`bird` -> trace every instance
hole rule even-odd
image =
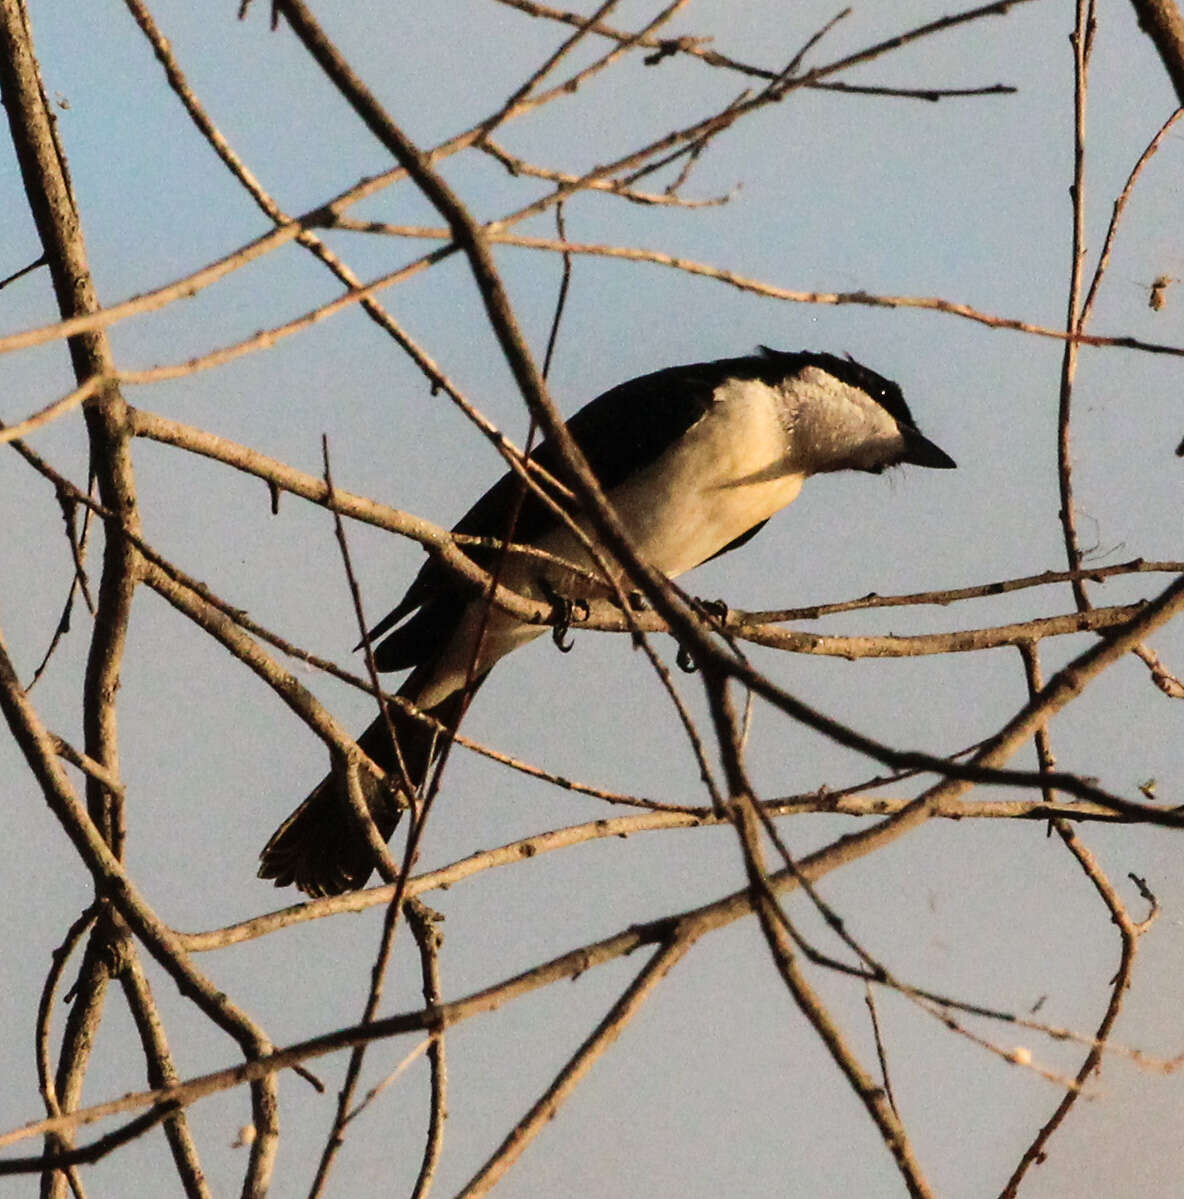
[[[901,464],[948,470],[956,462],[920,432],[898,385],[848,356],[812,351],[779,351],[760,345],[753,354],[662,369],[622,383],[591,400],[566,425],[638,553],[670,579],[749,542],[775,513],[794,501],[809,476],[845,471],[876,473]],[[397,606],[368,634],[378,671],[412,670],[396,694],[453,729],[476,689],[502,657],[548,630],[488,605],[487,601],[430,556]],[[545,551],[547,556],[505,553],[498,580],[525,597],[556,603],[622,594],[625,572],[605,551],[601,556],[618,587],[596,576],[585,545],[550,507],[508,471],[456,522],[454,534],[494,540],[494,546],[461,546],[478,565],[492,572],[507,541]],[[348,808],[343,770],[338,764],[276,830],[260,854],[259,877],[320,897],[363,887],[373,870],[373,854]],[[357,743],[383,775],[364,767],[357,774],[379,836],[390,839],[406,802],[393,779],[421,788],[439,744],[435,728],[392,705],[362,733]],[[548,437],[529,455],[562,483],[569,479],[556,443]],[[561,502],[580,529],[597,544],[591,525],[570,495]]]

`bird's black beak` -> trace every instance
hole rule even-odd
[[[951,469],[957,467],[955,461],[935,444],[910,427],[906,427],[902,429],[905,438],[906,446],[901,462],[936,469]]]

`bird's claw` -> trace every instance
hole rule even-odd
[[[696,597],[692,601],[695,608],[705,617],[722,626],[726,621],[729,611],[729,607],[725,600],[707,600]],[[676,658],[676,663],[679,668],[686,673],[694,673],[697,669],[692,655],[685,645],[680,644]]]
[[[541,590],[553,609],[553,625],[551,634],[553,642],[562,653],[569,653],[574,647],[574,642],[569,635],[573,623],[587,620],[590,614],[590,607],[587,601],[581,598],[574,600],[558,593],[546,579],[539,579],[539,585]]]
[[[705,615],[721,624],[725,623],[731,609],[724,599],[709,600],[697,597],[693,600],[695,605]]]

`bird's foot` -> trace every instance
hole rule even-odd
[[[726,621],[730,611],[729,605],[724,599],[709,600],[693,596],[692,603],[703,615],[722,625]]]
[[[722,628],[725,623],[730,610],[725,600],[707,600],[697,597],[691,597],[691,603],[700,615]],[[680,669],[687,673],[694,673],[697,667],[690,652],[685,645],[680,644],[676,659],[676,663]]]
[[[590,614],[590,606],[584,598],[572,599],[559,593],[548,580],[541,578],[536,581],[547,601],[552,605],[553,615],[552,640],[561,653],[569,653],[575,644],[569,637],[572,624],[587,620]]]

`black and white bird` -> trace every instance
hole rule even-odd
[[[670,578],[744,544],[778,511],[793,501],[809,475],[849,470],[877,473],[896,464],[952,469],[955,461],[919,432],[898,385],[849,358],[814,352],[781,352],[762,347],[755,355],[669,368],[620,384],[591,401],[567,425],[639,553]],[[427,560],[398,606],[373,629],[379,670],[412,670],[398,694],[452,728],[472,691],[500,658],[548,630],[487,606],[434,559]],[[591,598],[612,593],[588,578],[592,565],[580,540],[531,491],[523,495],[518,477],[508,472],[455,524],[456,533],[528,544],[581,568],[573,572],[539,555],[508,555],[500,581],[527,597],[543,600]],[[343,892],[363,885],[372,871],[372,855],[348,812],[343,778],[332,771],[274,833],[262,852],[259,875],[317,896]],[[406,777],[420,787],[431,761],[435,736],[430,726],[391,706],[390,712]],[[389,839],[401,812],[388,783],[362,770],[363,791],[380,834]],[[379,717],[357,741],[376,766],[395,777],[397,760],[386,723]],[[544,440],[531,457],[562,481],[566,474],[555,445]],[[498,549],[466,550],[477,563],[492,570]],[[574,521],[590,535],[589,523],[573,508]],[[480,657],[472,660],[480,636]]]

